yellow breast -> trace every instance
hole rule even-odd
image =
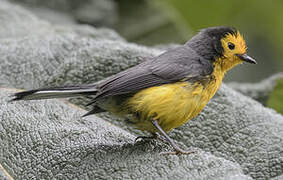
[[[137,114],[138,116],[135,122],[136,127],[141,130],[145,130],[151,132],[156,132],[156,129],[152,125],[150,120],[155,119],[157,120],[164,131],[168,131],[179,126],[180,126],[200,113],[200,112],[205,106],[213,96],[221,84],[223,75],[214,73],[213,77],[210,81],[205,84],[198,83],[180,82],[145,89],[137,93],[126,101],[126,105],[131,113]]]

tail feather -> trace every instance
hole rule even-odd
[[[10,101],[23,100],[36,100],[43,99],[62,98],[73,97],[87,95],[95,95],[97,92],[96,86],[94,85],[82,85],[80,86],[75,86],[59,87],[49,88],[30,90],[21,92],[13,94],[14,98]]]

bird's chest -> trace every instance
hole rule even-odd
[[[207,81],[201,82],[199,81],[195,83],[185,82],[180,82],[172,84],[168,84],[160,86],[148,88],[137,93],[131,98],[127,102],[127,107],[129,107],[130,111],[139,114],[137,121],[135,123],[138,128],[142,130],[146,130],[151,132],[155,131],[149,120],[152,119],[156,119],[159,121],[159,125],[166,131],[168,131],[179,126],[183,124],[194,117],[200,113],[200,112],[205,106],[213,96],[221,84],[222,78],[221,80],[215,79],[215,75],[210,77],[208,77]]]

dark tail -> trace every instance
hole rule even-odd
[[[15,97],[10,101],[23,100],[35,100],[44,99],[59,98],[63,98],[79,96],[90,95],[95,95],[97,92],[96,85],[80,85],[78,86],[74,86],[58,87],[48,88],[38,89],[20,92],[13,95]]]

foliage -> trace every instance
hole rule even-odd
[[[268,107],[270,107],[274,109],[278,112],[282,114],[283,114],[283,102],[282,104],[283,100],[283,79],[279,79],[277,84],[274,90],[271,94],[269,99],[267,103]]]

